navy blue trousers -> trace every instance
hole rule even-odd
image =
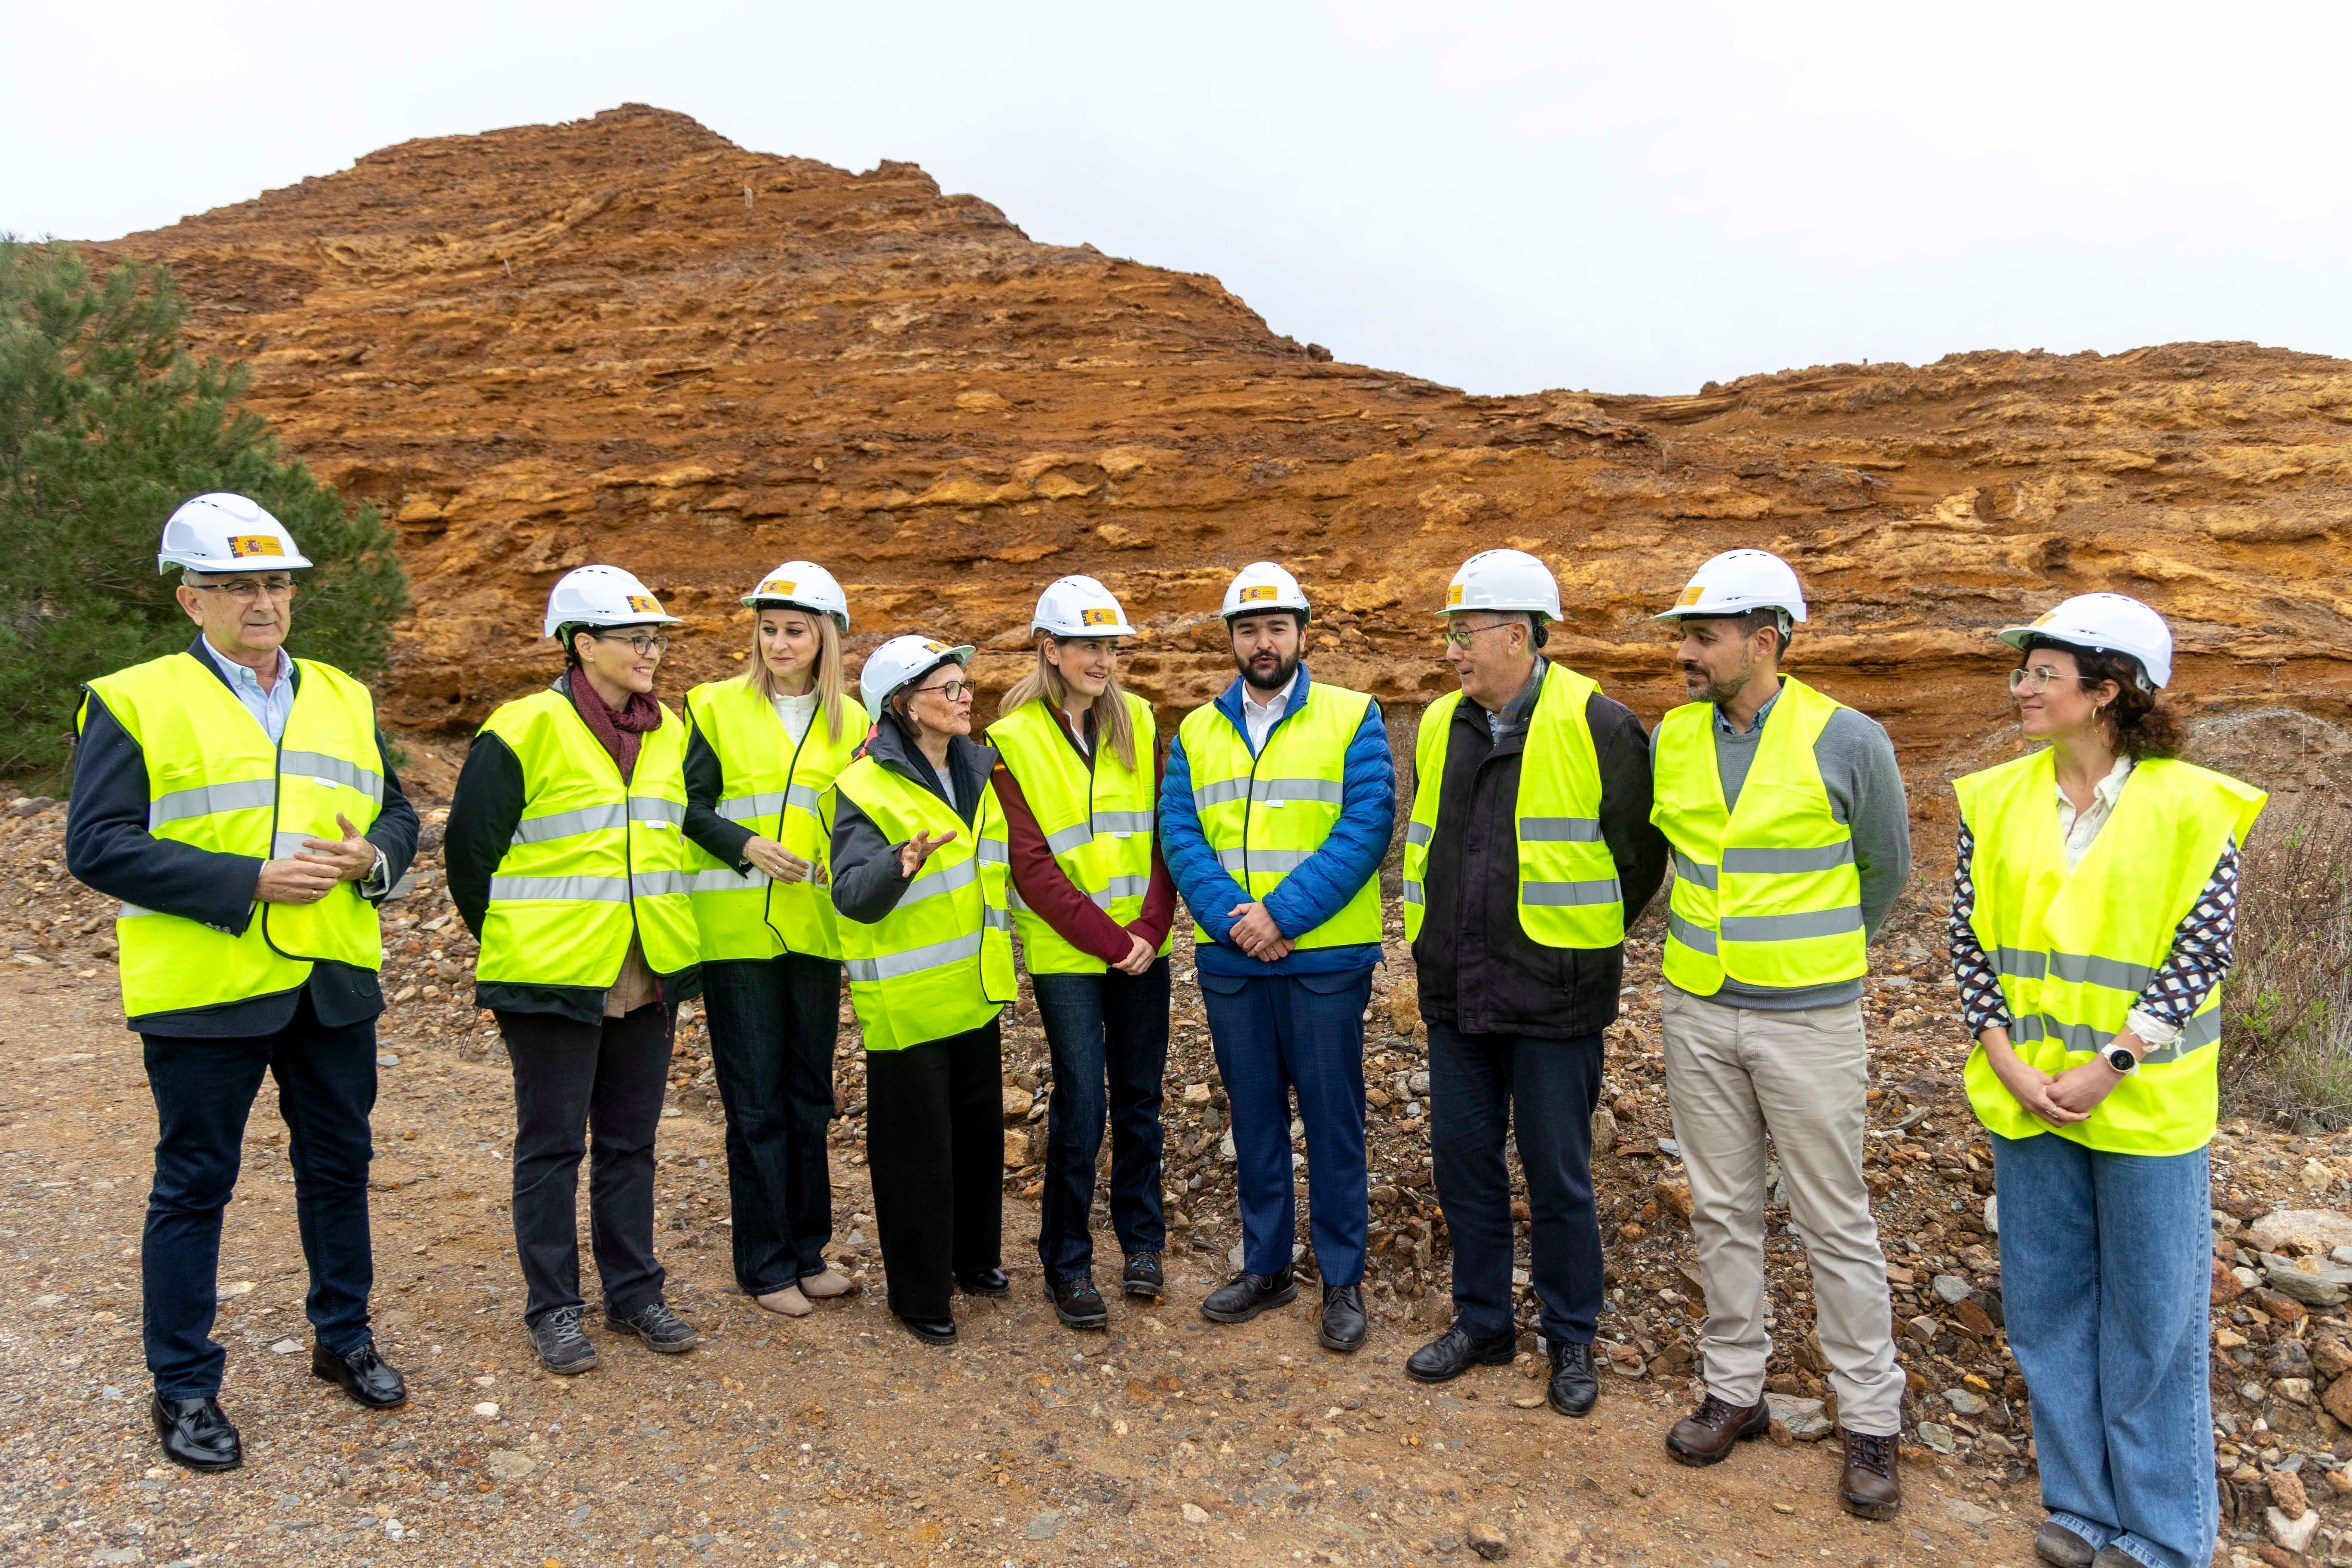
[[[1113,1149],[1109,1185],[1110,1219],[1123,1253],[1159,1252],[1165,1245],[1161,1185],[1164,1131],[1161,1115],[1171,1000],[1170,961],[1162,956],[1139,977],[1119,973],[1034,974],[1033,987],[1054,1065],[1037,1250],[1049,1280],[1087,1276],[1094,1255],[1090,1224],[1097,1167],[1108,1117]]]
[[[1199,974],[1216,1059],[1230,1100],[1246,1272],[1272,1276],[1291,1266],[1296,1219],[1289,1135],[1293,1094],[1306,1137],[1311,1240],[1318,1275],[1326,1287],[1358,1285],[1363,1273],[1368,1225],[1362,1016],[1370,994],[1370,966],[1345,973],[1250,976]]]
[[[786,954],[765,960],[706,963],[701,969],[716,1080],[724,1107],[735,1278],[740,1288],[754,1297],[783,1289],[828,1268],[822,1252],[833,1235],[826,1131],[835,1111],[834,1054],[837,1038],[842,963],[838,961]]]
[[[1465,1033],[1429,1025],[1433,1174],[1453,1247],[1453,1295],[1457,1320],[1465,1332],[1486,1339],[1514,1327],[1512,1273],[1515,1247],[1505,1138],[1514,1131],[1527,1180],[1532,1238],[1530,1270],[1547,1341],[1591,1343],[1603,1300],[1601,1244],[1591,1179],[1591,1120],[1600,1100],[1603,1038],[1596,1034],[1565,1041]]]
[[[332,1028],[320,1026],[307,987],[287,1026],[269,1036],[218,1037],[143,1036],[145,1067],[159,1116],[154,1175],[142,1238],[142,1327],[146,1361],[159,1395],[167,1399],[205,1398],[219,1392],[226,1352],[213,1339],[223,1214],[236,1184],[246,1123],[266,1072],[278,1083],[278,1110],[289,1127],[299,1240],[310,1277],[305,1309],[318,1342],[345,1352],[371,1341],[367,1305],[373,1283],[367,1181],[372,1152],[370,1120],[377,1089],[374,1018]]]

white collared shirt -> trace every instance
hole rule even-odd
[[[2118,756],[2110,773],[2096,784],[2091,805],[2079,813],[2062,787],[2055,788],[2059,822],[2068,872],[2073,871],[2091,847],[2110,816],[2135,763],[2129,756]]]
[[[1276,691],[1267,695],[1264,702],[1260,703],[1258,690],[1244,679],[1243,684],[1243,714],[1249,743],[1253,753],[1261,752],[1272,729],[1284,714],[1297,679],[1297,675],[1295,669],[1292,677]]]
[[[281,645],[278,651],[274,684],[265,692],[254,669],[227,658],[205,638],[202,639],[205,650],[245,708],[251,712],[274,744],[280,742],[289,718],[294,698],[294,689],[291,678],[292,661]]]

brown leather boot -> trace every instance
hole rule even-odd
[[[1881,1521],[1894,1518],[1899,1510],[1901,1499],[1897,1436],[1864,1435],[1842,1430],[1845,1456],[1840,1481],[1840,1501],[1847,1512],[1860,1518]]]
[[[1732,1405],[1708,1392],[1696,1411],[1676,1423],[1664,1440],[1671,1456],[1681,1464],[1695,1467],[1711,1466],[1729,1457],[1738,1441],[1762,1436],[1770,1428],[1770,1414],[1764,1402],[1744,1407]]]

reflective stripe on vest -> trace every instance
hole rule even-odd
[[[625,785],[609,752],[589,730],[565,692],[550,689],[501,706],[482,727],[509,746],[521,768],[525,795],[521,818],[491,879],[476,973],[481,983],[602,990],[617,979],[634,933],[656,974],[672,974],[695,965],[699,952],[686,864],[683,720],[664,706],[660,724],[644,734],[630,782]]]
[[[142,752],[150,796],[149,830],[155,837],[219,853],[265,858],[290,857],[310,838],[340,840],[339,813],[365,833],[379,816],[384,785],[372,698],[364,685],[328,665],[296,659],[295,696],[280,742],[276,743],[209,665],[185,651],[102,677],[89,686]],[[340,881],[314,904],[260,903],[239,936],[124,901],[117,915],[124,1014],[133,1022],[150,1014],[220,1005],[300,987],[320,959],[373,971],[382,965],[378,916],[351,881]]]
[[[1727,809],[1717,759],[1712,703],[1687,704],[1669,711],[1656,730],[1653,820],[1672,844],[1676,875],[1671,889],[1663,968],[1667,980],[1691,994],[1713,995],[1728,977],[1746,984],[1785,989],[1830,984],[1866,973],[1865,939],[1851,830],[1835,818],[1813,750],[1821,732],[1842,705],[1791,677],[1783,677],[1780,692],[1765,721],[1737,807]]]
[[[1366,694],[1309,680],[1303,707],[1276,720],[1260,753],[1253,758],[1244,734],[1214,702],[1197,709],[1184,718],[1179,732],[1192,774],[1194,805],[1207,843],[1253,900],[1262,900],[1323,844],[1341,815],[1347,752],[1372,701]],[[1377,944],[1383,939],[1377,873],[1330,920],[1293,940],[1297,948]],[[1196,922],[1196,941],[1213,940]]]
[[[2135,765],[2106,824],[2071,873],[2057,828],[2054,761],[2048,750],[1956,780],[1954,787],[1975,845],[1970,874],[1977,896],[1971,926],[2000,976],[2014,1051],[2053,1077],[2112,1042],[2168,953],[2179,924],[2196,905],[2228,839],[2243,845],[2266,797],[2238,780],[2178,762],[2150,758]],[[2157,1155],[2188,1152],[2209,1142],[2215,1123],[2222,988],[2217,983],[2185,1025],[2179,1042],[2144,1056],[2140,1068],[2121,1079],[2084,1121],[2053,1129],[2027,1111],[1995,1077],[1980,1046],[1971,1051],[1964,1076],[1973,1108],[1989,1130],[2015,1140],[2050,1131],[2099,1151]]]
[[[1556,663],[1548,666],[1522,750],[1515,806],[1519,921],[1526,935],[1537,943],[1559,948],[1612,948],[1623,939],[1622,897],[1613,858],[1602,840],[1600,824],[1601,780],[1585,709],[1598,684]],[[1440,811],[1451,728],[1463,695],[1458,691],[1434,700],[1423,713],[1415,749],[1416,790],[1403,858],[1404,921],[1408,941],[1418,941],[1424,916],[1424,873]]]
[[[787,952],[839,960],[844,951],[831,899],[829,867],[831,826],[823,798],[871,729],[866,709],[844,696],[837,737],[820,710],[800,742],[795,744],[769,699],[739,678],[696,686],[686,697],[688,721],[718,757],[722,779],[715,812],[818,867],[824,878],[778,884],[754,866],[740,873],[689,840],[686,846],[688,879],[704,962],[762,959]]]
[[[1099,735],[1091,759],[1072,745],[1058,719],[1042,697],[999,719],[987,731],[1043,832],[1048,850],[1072,885],[1122,926],[1139,918],[1150,882],[1156,821],[1154,768],[1156,725],[1150,706],[1133,694],[1123,694],[1132,729],[1135,766],[1124,764],[1107,735]],[[1025,965],[1031,973],[1105,973],[1107,963],[1066,939],[1015,893],[1009,896]],[[1172,947],[1172,931],[1159,951],[1165,955]]]
[[[965,1033],[986,1025],[1016,993],[1007,900],[1010,857],[1006,823],[992,784],[984,788],[971,826],[935,794],[868,757],[859,757],[836,778],[835,790],[866,814],[889,844],[903,844],[919,832],[955,836],[934,851],[893,910],[872,925],[844,918],[839,923],[851,995],[867,1050],[895,1050]]]

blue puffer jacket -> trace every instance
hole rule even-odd
[[[1396,811],[1394,768],[1380,710],[1373,702],[1350,743],[1346,757],[1340,816],[1321,846],[1264,900],[1269,914],[1284,935],[1295,938],[1333,917],[1377,871],[1392,838]],[[1340,973],[1370,967],[1383,956],[1379,943],[1301,950],[1271,963],[1254,959],[1227,942],[1228,911],[1249,897],[1220,863],[1205,837],[1195,808],[1190,764],[1179,735],[1170,746],[1158,815],[1164,858],[1180,891],[1198,924],[1217,940],[1196,950],[1197,967],[1208,974],[1244,976]],[[1242,682],[1236,679],[1213,704],[1247,744]],[[1306,705],[1310,677],[1303,661],[1277,730]]]

